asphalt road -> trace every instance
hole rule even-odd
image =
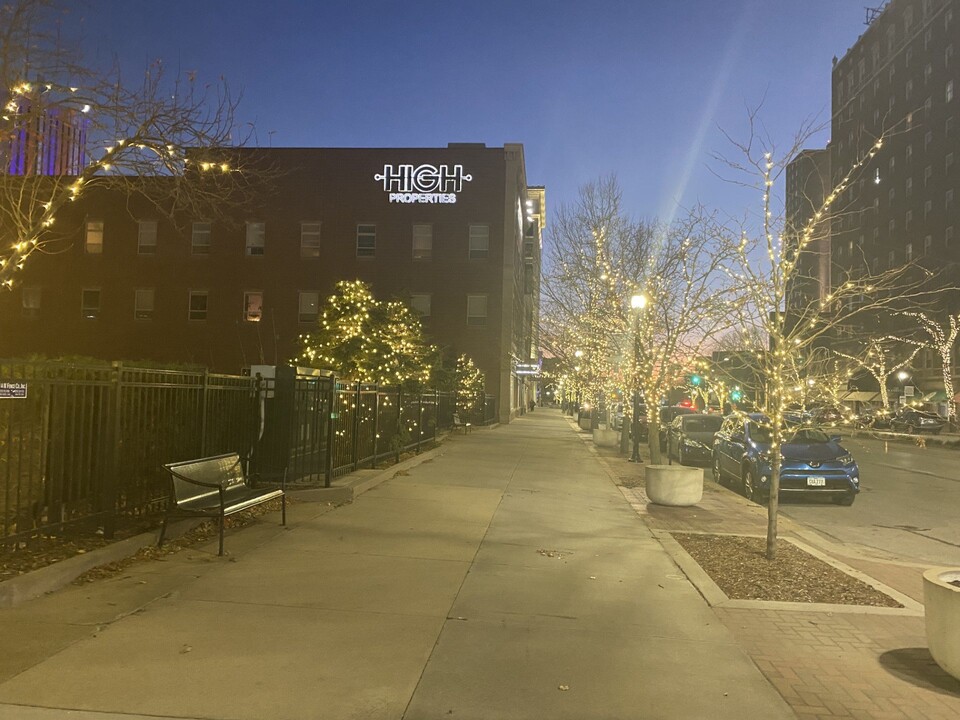
[[[847,436],[842,443],[854,454],[861,471],[861,492],[851,508],[816,502],[787,501],[780,505],[783,514],[803,522],[826,535],[847,543],[856,543],[906,560],[935,565],[960,565],[960,451],[931,446],[924,448],[915,445]]]

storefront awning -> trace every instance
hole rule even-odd
[[[849,391],[839,399],[844,402],[880,402],[882,398],[879,392],[859,391]]]
[[[941,390],[936,391],[925,394],[922,398],[922,402],[927,403],[940,403],[948,401],[945,391]]]

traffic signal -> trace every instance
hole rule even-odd
[[[730,393],[730,398],[732,402],[740,402],[742,399],[742,391],[738,388],[734,388]]]
[[[695,387],[700,387],[702,383],[702,377],[697,374],[693,374],[690,379],[691,384]]]

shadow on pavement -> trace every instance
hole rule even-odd
[[[879,659],[882,666],[887,670],[898,677],[913,684],[937,690],[944,694],[960,696],[960,681],[945,672],[935,661],[926,647],[914,647],[892,650],[881,654]]]

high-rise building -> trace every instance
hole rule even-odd
[[[19,289],[0,297],[0,356],[31,354],[197,363],[220,372],[236,373],[253,364],[285,364],[298,354],[298,337],[316,325],[318,314],[339,279],[368,281],[378,299],[403,298],[419,311],[429,340],[455,354],[469,354],[486,376],[486,391],[496,397],[499,419],[505,423],[531,400],[534,387],[516,367],[537,362],[541,233],[545,223],[545,189],[527,186],[523,145],[452,144],[444,148],[284,148],[247,150],[273,167],[275,176],[255,203],[226,208],[225,220],[181,215],[174,223],[143,198],[118,196],[116,191],[92,187],[57,220],[58,227],[77,228],[72,244],[62,253],[34,258],[18,276]]]
[[[833,64],[831,142],[829,148],[829,189],[836,187],[864,157],[868,161],[832,206],[828,240],[833,286],[840,277],[875,274],[913,262],[938,271],[944,286],[960,287],[960,169],[960,0],[892,0],[868,16],[869,26],[852,47]],[[816,195],[825,163],[811,155],[800,155],[794,174],[787,173],[787,201],[802,214],[810,208],[796,199]],[[934,353],[924,351],[913,361],[918,384],[937,385],[940,373]],[[872,332],[902,329],[904,319],[887,315]],[[942,293],[942,309],[960,311],[960,292]],[[814,243],[806,263],[817,265],[824,243]],[[880,138],[883,146],[870,158],[870,151]]]
[[[788,291],[788,305],[792,308],[802,308],[824,299],[831,291],[831,240],[829,223],[825,221],[815,221],[815,216],[829,195],[831,182],[830,161],[830,148],[817,150],[802,150],[786,167],[786,183],[785,214],[786,218],[785,239],[787,243],[798,243],[801,235],[812,223],[812,236],[802,249],[798,259],[798,267]]]
[[[38,98],[26,94],[5,102],[5,117],[9,118],[6,137],[0,137],[0,174],[19,176],[54,175],[76,176],[80,174],[86,164],[85,152],[87,123],[83,114],[67,107],[45,107]]]

